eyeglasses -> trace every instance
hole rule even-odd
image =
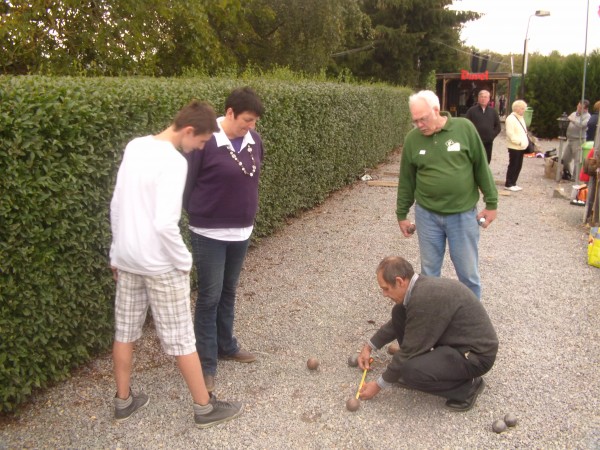
[[[423,124],[429,120],[431,114],[428,114],[420,118],[412,120],[413,125]]]

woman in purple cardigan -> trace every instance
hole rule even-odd
[[[200,357],[206,385],[209,392],[214,390],[218,358],[247,363],[257,360],[254,354],[240,348],[233,332],[236,290],[249,243],[258,207],[258,184],[264,152],[260,135],[254,131],[257,121],[263,113],[262,101],[252,89],[245,87],[233,91],[226,100],[224,116],[217,119],[220,130],[206,144],[203,151],[193,152],[188,156],[188,173],[183,205],[188,213],[191,233],[192,253],[197,272],[198,286],[194,323],[197,350]]]

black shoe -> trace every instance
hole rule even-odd
[[[563,171],[562,178],[564,180],[569,181],[573,181],[573,179],[572,174],[568,171]]]
[[[446,401],[445,406],[447,408],[454,411],[462,412],[470,410],[474,405],[476,401],[479,394],[484,390],[485,386],[485,382],[481,377],[473,378],[473,385],[470,393],[468,397],[464,400],[456,400],[450,399]]]
[[[394,383],[395,385],[401,388],[408,389],[412,389],[411,387],[407,385],[402,377],[401,377]]]

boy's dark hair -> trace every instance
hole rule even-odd
[[[259,117],[263,115],[264,109],[261,101],[257,94],[249,87],[245,87],[236,89],[230,93],[225,102],[225,111],[230,108],[232,109],[235,117],[244,112],[250,112],[254,113]]]
[[[403,258],[398,256],[388,256],[380,262],[375,273],[380,273],[384,281],[390,285],[396,285],[396,277],[399,277],[405,280],[410,280],[414,274],[414,270],[411,264]]]
[[[210,133],[220,131],[216,121],[216,114],[213,108],[210,104],[196,100],[195,99],[178,112],[173,122],[174,130],[178,131],[185,127],[192,126],[194,130],[194,135]]]

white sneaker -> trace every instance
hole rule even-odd
[[[520,187],[515,185],[515,186],[508,187],[504,187],[505,190],[508,190],[513,192],[517,192],[522,190],[523,188]]]

